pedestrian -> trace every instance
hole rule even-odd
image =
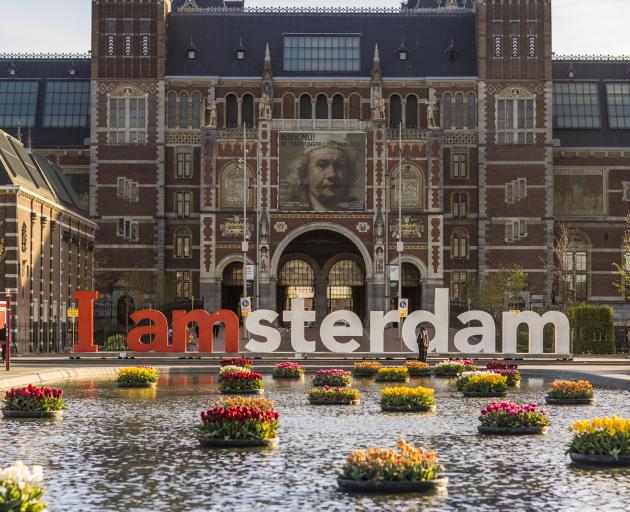
[[[171,327],[169,327],[168,330],[168,343],[171,344],[172,344],[173,331]]]
[[[425,327],[420,327],[416,332],[416,340],[418,347],[418,361],[422,361],[424,343],[423,336],[423,328]]]
[[[430,340],[429,331],[426,325],[424,325],[421,330],[423,348],[422,353],[421,361],[426,363],[429,348],[430,344]]]
[[[220,324],[217,322],[215,322],[213,326],[213,338],[218,338],[220,329]]]
[[[0,328],[0,351],[2,358],[2,362],[4,363],[5,362],[6,352],[6,337],[7,337],[6,333],[7,329],[5,325],[4,327]]]

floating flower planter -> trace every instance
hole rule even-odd
[[[273,447],[278,445],[279,413],[275,411],[273,402],[262,398],[233,397],[235,398],[224,398],[213,404],[210,409],[201,413],[202,424],[200,428],[199,439],[200,444],[205,447]]]
[[[280,362],[275,365],[272,374],[273,378],[278,379],[299,379],[303,378],[304,374],[304,367],[298,363],[288,362]]]
[[[65,408],[62,397],[64,391],[45,387],[38,387],[30,384],[27,387],[11,389],[5,393],[5,401],[2,410],[4,418],[57,418],[62,416]]]
[[[354,367],[353,374],[356,377],[374,377],[382,366],[381,362],[373,361],[363,361],[361,362],[354,363]]]
[[[612,417],[596,418],[592,420],[578,420],[568,429],[574,433],[573,437],[566,452],[575,464],[607,466],[630,466],[630,418]]]
[[[313,386],[346,387],[350,386],[352,381],[351,373],[352,372],[338,369],[324,370],[319,370],[314,377],[312,383]]]
[[[404,364],[407,369],[410,377],[416,377],[429,376],[432,371],[428,363],[423,362],[419,361],[408,361]]]
[[[221,359],[221,367],[230,366],[236,366],[241,368],[250,369],[252,368],[252,360],[247,358],[239,357],[229,357]]]
[[[434,389],[422,387],[397,387],[393,388],[386,388],[381,391],[380,405],[383,412],[430,412],[435,411],[435,407]]]
[[[227,394],[240,394],[244,395],[253,394],[262,394],[264,390],[263,378],[261,374],[241,369],[241,371],[226,371],[219,374],[219,388],[222,393]]]
[[[536,403],[521,405],[514,402],[498,402],[494,402],[481,411],[480,422],[478,429],[481,434],[496,435],[525,435],[546,434],[551,423],[545,412],[544,408],[539,408]]]
[[[408,382],[409,378],[409,373],[407,367],[383,367],[385,368],[380,368],[375,378],[376,382]]]
[[[450,361],[446,360],[439,363],[433,369],[435,376],[440,377],[449,377],[447,378],[458,377],[462,373],[466,371],[466,366],[462,363]]]
[[[517,365],[512,363],[501,362],[496,360],[492,360],[487,362],[486,367],[487,372],[499,374],[507,377],[507,384],[509,387],[513,387],[519,384],[521,380],[521,376]]]
[[[551,385],[546,398],[547,404],[554,405],[589,405],[594,403],[593,388],[590,382],[582,380],[578,381],[554,381]]]
[[[348,387],[332,387],[324,386],[322,387],[313,387],[309,393],[309,402],[313,405],[358,405],[360,402],[360,394],[358,390]]]
[[[465,397],[499,397],[506,396],[507,392],[507,377],[493,373],[481,372],[465,372],[460,376],[456,382],[457,389],[461,391]]]
[[[47,510],[47,507],[43,500],[43,496],[45,489],[40,486],[42,478],[42,470],[41,466],[34,466],[30,469],[19,460],[14,466],[0,470],[0,510],[10,512],[38,512]]]
[[[438,463],[436,454],[431,451],[425,451],[421,448],[415,448],[401,439],[399,442],[398,451],[394,450],[371,448],[367,450],[358,450],[351,453],[337,480],[339,487],[343,490],[355,492],[406,493],[414,493],[441,490],[446,489],[448,482],[448,478],[441,475],[443,469]]]
[[[140,367],[124,368],[117,372],[117,386],[123,388],[143,388],[156,387],[158,379],[157,373],[155,368],[138,366]]]

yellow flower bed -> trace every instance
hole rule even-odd
[[[405,366],[408,370],[410,376],[414,376],[427,375],[431,372],[429,364],[424,362],[418,361],[406,361]]]
[[[630,418],[620,418],[616,416],[611,417],[595,418],[592,420],[579,420],[574,422],[572,426],[569,427],[569,431],[579,433],[588,432],[592,433],[596,431],[607,431],[607,434],[613,436],[618,432],[623,433],[630,433]]]
[[[613,416],[611,417],[595,418],[592,420],[579,420],[575,422],[569,427],[569,431],[574,433],[573,437],[566,452],[570,453],[586,455],[604,455],[613,457],[617,460],[619,456],[630,457],[630,418],[621,418]]]
[[[380,368],[382,368],[382,363],[375,361],[363,361],[354,363],[354,375],[359,376],[373,376],[377,374]]]
[[[139,386],[152,384],[157,382],[158,380],[156,369],[152,367],[141,367],[123,368],[117,372],[117,381],[119,385],[126,385],[131,386],[135,385]]]
[[[477,394],[502,393],[507,390],[507,377],[502,375],[490,373],[481,373],[479,374],[473,374],[469,376],[461,377],[457,384],[457,387],[466,394]]]
[[[435,404],[434,389],[420,386],[414,388],[403,386],[402,387],[384,388],[381,392],[381,406],[406,407],[428,407]]]
[[[591,383],[587,381],[582,380],[578,381],[554,381],[551,385],[548,394],[548,398],[557,399],[577,399],[592,398],[593,394],[593,387]]]
[[[376,381],[383,382],[404,382],[408,379],[409,375],[408,369],[405,367],[385,367],[379,369],[376,375]]]

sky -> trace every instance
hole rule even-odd
[[[90,22],[91,0],[0,0],[2,16],[0,31],[0,52],[84,52],[90,49]],[[630,38],[627,33],[630,26],[630,0],[552,0],[553,18],[553,51],[559,54],[595,54],[630,55]],[[354,6],[377,7],[399,7],[401,0],[246,0],[246,6],[312,6],[315,2],[321,7],[350,7]]]

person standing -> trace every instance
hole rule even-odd
[[[2,358],[2,362],[4,363],[5,362],[6,352],[6,348],[7,330],[6,326],[3,326],[0,330],[0,351]]]
[[[418,332],[416,340],[418,345],[418,360],[422,362],[426,362],[430,340],[429,339],[429,334],[428,330],[426,326],[422,326]]]

